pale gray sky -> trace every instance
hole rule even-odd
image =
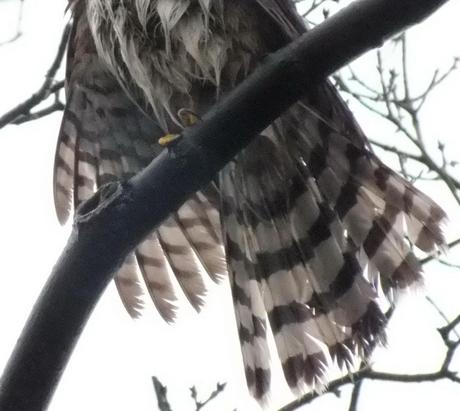
[[[210,295],[203,313],[199,316],[185,306],[181,309],[177,325],[169,326],[163,323],[153,309],[148,308],[142,320],[134,322],[126,314],[117,297],[114,287],[110,286],[95,310],[79,342],[50,407],[51,411],[103,410],[120,411],[124,410],[149,411],[156,409],[150,375],[157,375],[169,388],[169,397],[176,411],[194,409],[187,387],[197,385],[199,392],[205,395],[213,389],[216,382],[228,382],[227,390],[208,408],[216,410],[258,410],[246,392],[228,284],[218,286],[210,284]],[[58,225],[52,202],[51,177],[55,145],[61,114],[56,113],[39,121],[8,127],[0,131],[0,171],[3,193],[0,216],[2,262],[0,296],[0,322],[3,328],[0,343],[0,370],[6,361],[37,296],[64,244],[69,230]],[[14,43],[0,47],[0,114],[20,102],[38,88],[55,54],[64,22],[65,1],[47,0],[28,0],[25,5],[22,37]],[[378,368],[405,372],[430,371],[436,368],[442,352],[442,344],[433,329],[433,324],[442,325],[438,315],[427,305],[422,294],[404,300],[390,326],[389,347],[376,352],[375,361]],[[459,55],[460,27],[457,20],[460,15],[460,2],[452,1],[438,13],[410,33],[410,61],[415,85],[421,87],[435,68],[448,66],[454,54]],[[447,383],[412,385],[367,383],[361,399],[361,410],[401,410],[405,409],[430,410],[440,407],[440,395],[447,400],[442,410],[456,410],[460,401],[460,387]],[[427,137],[435,146],[437,138],[445,141],[451,158],[459,158],[460,76],[458,72],[440,88],[427,105],[423,124]],[[458,293],[460,281],[458,272],[433,264],[427,267],[427,289],[430,295],[441,302],[443,310],[451,316],[460,312]],[[458,209],[445,191],[434,184],[421,185],[439,200],[450,214],[451,222],[446,233],[451,239],[460,232]],[[0,4],[0,42],[15,32],[17,1],[3,0]],[[383,126],[365,111],[354,107],[367,133],[383,141],[391,141],[393,129]],[[342,402],[328,395],[307,409],[312,410],[345,410],[347,394]],[[370,76],[375,66],[374,57],[367,56],[357,63],[358,69]],[[277,407],[287,400],[288,390],[280,384],[280,391],[272,397]]]

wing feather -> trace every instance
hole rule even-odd
[[[67,102],[58,139],[54,175],[55,204],[59,220],[64,224],[72,208],[91,197],[95,190],[102,185],[120,179],[128,179],[141,170],[163,149],[157,142],[164,133],[156,121],[145,114],[128,96],[97,54],[86,16],[84,2],[74,2],[73,6],[74,22],[69,42],[66,77]],[[143,242],[133,255],[129,256],[115,278],[118,291],[130,315],[137,316],[141,307],[144,283],[156,307],[164,319],[170,323],[174,318],[176,296],[170,277],[175,276],[188,299],[197,310],[202,306],[205,286],[201,276],[206,270],[214,280],[220,279],[226,272],[225,256],[221,238],[218,205],[218,193],[215,188],[209,187],[198,193]]]
[[[249,238],[244,247],[226,247],[231,271],[244,275],[240,261],[246,259],[256,266],[255,275],[286,380],[295,393],[303,392],[307,386],[320,389],[327,380],[327,371],[333,359],[341,366],[351,367],[357,354],[365,357],[376,342],[384,340],[385,317],[378,305],[378,281],[382,283],[385,293],[392,289],[402,289],[420,281],[420,267],[406,239],[407,229],[404,220],[408,214],[425,226],[434,226],[423,245],[432,248],[442,243],[438,225],[444,214],[433,202],[380,163],[372,152],[360,144],[361,138],[352,138],[341,134],[308,108],[305,101],[293,107],[244,150],[223,172],[221,188],[224,204],[223,228],[225,233],[234,232],[236,226],[248,233],[232,237],[234,243]],[[256,354],[242,356],[251,368]],[[230,278],[241,290],[243,279]],[[368,265],[374,270],[374,275],[366,275]],[[434,223],[434,214],[440,218]],[[246,282],[254,281],[248,276]]]

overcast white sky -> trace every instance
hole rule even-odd
[[[186,307],[181,309],[178,322],[175,326],[166,326],[153,310],[147,309],[143,320],[132,322],[118,300],[114,287],[110,286],[96,308],[79,342],[50,407],[51,411],[102,410],[120,411],[125,410],[150,411],[156,408],[150,376],[157,375],[169,388],[169,397],[175,411],[193,410],[194,406],[189,398],[188,387],[195,385],[203,396],[211,391],[217,381],[228,382],[227,389],[208,408],[215,410],[257,410],[246,393],[228,284],[217,286],[210,284],[211,291],[204,312],[199,316]],[[52,202],[51,177],[55,145],[61,114],[57,113],[43,119],[20,126],[10,126],[0,131],[0,172],[3,194],[0,206],[0,238],[2,265],[0,273],[0,321],[2,332],[0,343],[0,370],[6,361],[37,296],[64,244],[69,230],[60,226],[55,217]],[[38,88],[54,56],[64,22],[65,1],[47,0],[26,0],[22,37],[13,44],[0,46],[0,113],[4,112],[27,97]],[[405,299],[390,326],[390,346],[377,352],[375,362],[379,369],[414,372],[435,370],[442,355],[442,343],[432,327],[443,323],[421,296]],[[410,64],[416,87],[423,87],[435,68],[449,66],[453,55],[460,55],[458,17],[460,13],[460,2],[452,0],[440,12],[410,32]],[[457,410],[460,402],[460,387],[442,382],[437,384],[409,385],[366,383],[360,405],[362,410],[402,410],[408,408],[428,410],[440,407],[441,397],[447,399],[442,410]],[[451,159],[459,158],[460,75],[456,73],[438,90],[427,104],[423,126],[427,137],[435,146],[438,139],[446,142]],[[427,291],[450,317],[460,312],[459,294],[460,286],[459,272],[432,263],[427,269]],[[435,184],[425,184],[424,188],[437,198],[450,214],[451,222],[447,229],[450,239],[460,232],[458,210],[449,196]],[[0,42],[15,32],[17,0],[1,0],[0,5]],[[367,133],[377,139],[398,144],[392,137],[392,131],[361,110],[355,108]],[[345,402],[328,395],[307,409],[345,410]],[[367,57],[358,64],[360,71],[371,73],[375,65],[373,58]],[[282,405],[288,397],[286,388],[281,388],[274,398],[275,405]]]

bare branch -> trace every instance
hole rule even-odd
[[[65,52],[68,39],[70,32],[70,25],[68,24],[65,28],[54,60],[45,77],[45,80],[39,90],[26,100],[0,117],[0,129],[9,124],[18,124],[36,118],[43,117],[43,110],[39,113],[31,113],[32,109],[47,99],[51,94],[55,94],[57,99],[59,97],[58,92],[63,88],[64,82],[55,82],[55,77],[58,70],[62,63]],[[62,108],[62,104],[56,104],[56,101],[54,104],[46,109],[44,109],[47,114]]]
[[[56,82],[50,89],[49,92],[50,95],[54,94],[54,101],[48,106],[42,109],[38,110],[34,112],[30,112],[27,114],[21,114],[13,121],[9,124],[19,125],[27,122],[36,120],[44,117],[55,112],[64,110],[65,106],[60,99],[59,93],[64,87],[64,80]]]
[[[448,367],[451,363],[455,351],[459,343],[455,343],[453,347],[448,349],[445,360],[442,365],[439,371],[431,373],[409,374],[399,374],[374,371],[370,369],[364,369],[335,380],[329,383],[325,393],[335,393],[349,383],[356,384],[361,383],[365,380],[376,380],[389,382],[408,383],[414,383],[433,382],[443,380],[448,380],[456,383],[460,383],[460,379],[455,372],[449,370]],[[310,403],[324,393],[320,394],[311,392],[297,400],[279,409],[279,411],[292,411]],[[354,391],[356,397],[360,391]],[[357,398],[353,401],[356,405]]]
[[[431,261],[437,258],[438,256],[434,254],[435,255],[429,255],[424,258],[420,260],[420,262],[422,265],[426,264]],[[446,244],[446,249],[451,249],[459,245],[460,243],[460,239],[456,239],[458,240],[455,240]]]
[[[441,328],[438,330],[444,340],[447,340],[449,337],[450,332],[454,331],[455,328],[459,325],[460,325],[460,315],[457,316],[457,317],[445,326]]]
[[[411,90],[410,76],[407,58],[407,36],[403,33],[394,41],[401,46],[401,59],[399,69],[386,70],[381,52],[377,52],[377,68],[380,90],[362,81],[354,71],[350,69],[351,76],[350,81],[360,86],[365,92],[359,91],[348,84],[341,74],[336,74],[334,78],[338,88],[351,96],[365,108],[396,126],[397,131],[403,134],[415,147],[419,151],[419,155],[403,151],[395,147],[375,141],[371,142],[380,148],[393,153],[400,158],[408,158],[422,164],[437,175],[445,184],[458,204],[460,204],[460,181],[449,172],[447,168],[453,164],[446,156],[441,143],[439,144],[442,160],[441,166],[436,162],[428,151],[425,144],[419,114],[422,107],[431,92],[449,76],[457,67],[459,59],[456,57],[450,67],[440,75],[438,69],[434,74],[429,86],[420,94],[414,97]],[[396,72],[402,73],[401,79],[403,91],[399,92]],[[397,96],[402,93],[402,97]]]
[[[195,405],[195,411],[199,411],[205,407],[207,405],[221,393],[224,391],[226,384],[224,383],[217,383],[216,386],[215,390],[211,392],[211,393],[206,400],[202,401],[198,400],[198,396],[196,388],[194,386],[190,388],[190,390],[191,396],[194,401]]]
[[[357,411],[358,409],[358,403],[361,390],[363,383],[364,379],[361,379],[356,382],[353,386],[353,388],[350,400],[348,411]]]
[[[158,407],[160,411],[172,411],[167,396],[167,387],[163,385],[157,377],[153,376],[152,379],[153,384],[157,399]]]

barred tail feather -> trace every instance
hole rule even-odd
[[[74,182],[75,148],[77,137],[76,125],[71,120],[71,118],[67,118],[62,123],[59,135],[59,142],[56,149],[53,187],[56,212],[60,223],[63,224],[67,221],[73,206],[72,202],[73,196]]]
[[[235,190],[234,179],[232,173],[222,172],[220,179],[220,185],[225,196],[221,198],[221,208],[223,224],[225,228],[225,246],[227,254],[227,260],[229,267],[229,277],[232,291],[234,306],[244,365],[246,378],[249,390],[253,396],[261,402],[265,402],[270,386],[271,373],[270,368],[270,357],[266,334],[267,330],[266,315],[256,274],[256,262],[249,232],[242,228],[241,215],[234,200],[239,195]]]
[[[138,318],[140,314],[143,305],[142,302],[144,294],[141,284],[142,280],[138,273],[138,269],[134,255],[130,253],[125,261],[115,277],[114,276],[116,286],[122,302],[130,316],[134,318]]]
[[[250,295],[244,288],[244,275],[248,275],[248,268],[240,265],[241,260],[250,261],[251,275],[245,282],[257,285],[269,322],[286,380],[294,392],[303,391],[306,386],[320,389],[327,380],[327,371],[333,360],[341,367],[352,367],[356,356],[366,357],[377,343],[384,342],[386,318],[378,304],[380,284],[385,292],[408,287],[421,280],[421,268],[406,237],[423,250],[431,250],[441,245],[443,240],[439,226],[444,214],[438,206],[385,166],[365,146],[358,146],[360,139],[342,136],[303,108],[295,107],[282,118],[266,130],[230,164],[221,172],[221,190],[223,198],[223,231],[232,241],[226,246],[234,294]],[[243,357],[247,368],[254,369],[255,347],[249,352],[242,339]],[[246,304],[244,314],[236,303],[236,315],[240,323],[249,323],[251,304]]]
[[[429,198],[381,162],[374,154],[347,141],[346,138],[336,133],[331,133],[329,145],[336,147],[343,147],[344,149],[331,154],[328,164],[342,182],[349,182],[373,195],[374,205],[381,213],[385,207],[390,206],[406,216],[407,234],[416,246],[425,251],[431,251],[442,245],[444,240],[441,229],[442,223],[446,216],[443,210]],[[344,165],[347,161],[349,165],[348,170]],[[343,160],[338,159],[339,155]]]
[[[202,267],[185,234],[181,229],[177,222],[173,217],[168,217],[157,230],[159,241],[163,251],[182,290],[192,306],[199,312],[204,302],[203,298],[206,292],[206,288],[202,277],[203,271]]]
[[[211,207],[210,203],[205,203],[195,194],[176,212],[176,222],[179,225],[203,267],[211,278],[215,281],[217,281],[224,276],[227,270],[224,249],[221,240],[221,235],[217,234],[215,229],[205,209]]]
[[[222,236],[222,231],[219,208],[220,210],[221,201],[219,189],[215,183],[212,183],[206,187],[202,190],[196,193],[197,200],[199,200],[201,204],[201,208],[205,213],[214,230],[214,234],[218,240],[221,244],[223,243]]]
[[[270,356],[266,338],[267,329],[266,316],[258,285],[255,278],[249,280],[246,276],[250,267],[254,263],[233,260],[229,262],[235,269],[230,272],[230,280],[232,283],[232,291],[234,303],[235,314],[238,325],[238,331],[240,339],[248,388],[254,397],[263,402],[269,390],[271,374],[270,367]]]
[[[286,380],[294,392],[303,392],[308,385],[320,390],[327,380],[326,373],[334,358],[340,365],[351,365],[354,350],[365,346],[372,335],[359,324],[368,313],[368,307],[377,294],[363,277],[361,267],[353,255],[347,252],[347,245],[340,222],[334,212],[323,199],[314,179],[309,176],[306,169],[300,171],[296,162],[287,158],[282,144],[277,144],[274,129],[267,129],[237,160],[236,165],[230,163],[223,173],[221,188],[225,203],[223,220],[225,233],[239,226],[239,231],[248,233],[250,240],[244,247],[236,248],[237,240],[231,248],[227,247],[230,269],[234,269],[234,255],[250,255],[255,258],[257,281]],[[248,358],[243,346],[244,361],[251,361],[253,357]],[[238,217],[231,221],[229,209]]]
[[[164,255],[156,233],[151,233],[138,247],[136,251],[136,256],[143,279],[146,285],[152,300],[160,315],[164,318],[166,322],[173,322],[176,316],[176,300],[177,300],[171,280],[171,270],[168,262]]]
[[[434,202],[379,161],[376,156],[364,147],[355,145],[357,140],[339,134],[334,127],[324,124],[324,120],[312,117],[310,111],[303,110],[304,113],[309,113],[305,121],[313,134],[313,138],[301,132],[297,133],[296,148],[311,168],[321,190],[338,213],[356,246],[363,249],[369,261],[382,269],[380,273],[388,278],[387,285],[404,288],[420,280],[420,268],[407,242],[406,237],[423,251],[432,251],[444,245],[441,227],[445,214]],[[294,111],[298,122],[298,117],[302,111],[303,106],[299,105]],[[322,135],[323,139],[318,139],[317,135]]]

